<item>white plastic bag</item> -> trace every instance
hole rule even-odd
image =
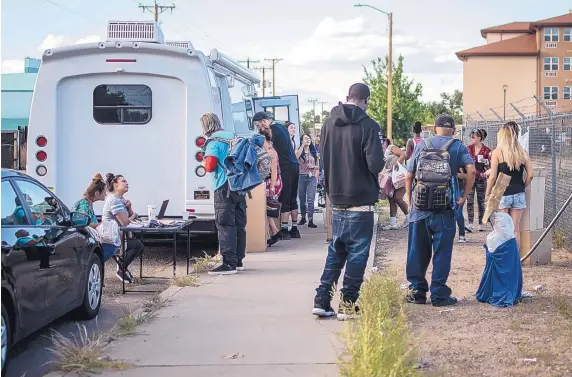
[[[492,253],[501,245],[510,239],[515,238],[514,233],[514,224],[512,219],[509,214],[502,212],[495,212],[491,215],[490,220],[493,226],[493,230],[487,237],[486,244],[489,252]]]
[[[100,237],[101,243],[112,244],[119,247],[121,244],[119,226],[115,220],[102,221],[102,222],[96,229],[98,230]]]
[[[393,185],[396,190],[405,187],[405,183],[407,172],[407,170],[402,164],[398,163],[398,167],[397,169],[393,169],[391,175]]]

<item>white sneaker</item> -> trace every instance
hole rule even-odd
[[[481,223],[478,227],[478,231],[481,232],[483,232],[485,230],[485,226],[482,224]]]
[[[471,233],[475,232],[474,231],[474,227],[471,223],[471,225],[467,225],[465,226],[466,230],[467,231]]]
[[[466,236],[459,236],[458,243],[463,244],[467,243],[467,241],[465,237]]]
[[[390,225],[388,225],[384,227],[383,226],[383,230],[398,230],[399,228],[396,224],[392,225],[391,223]]]

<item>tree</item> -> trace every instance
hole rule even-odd
[[[463,115],[462,111],[463,103],[463,92],[459,90],[456,90],[451,94],[444,92],[440,94],[441,98],[441,101],[433,101],[425,103],[424,120],[426,124],[432,124],[437,116],[442,113],[447,113],[453,116],[457,124],[461,124],[463,121]]]
[[[421,83],[416,83],[405,75],[403,69],[404,56],[399,56],[397,65],[392,64],[392,130],[394,141],[404,144],[411,132],[411,125],[417,120],[423,119],[425,114],[425,107],[421,100],[422,93],[423,89]],[[372,67],[371,72],[364,66],[364,82],[370,87],[371,93],[368,110],[369,115],[380,124],[383,134],[387,136],[387,78],[388,60],[386,56],[384,59],[378,58],[372,61]]]
[[[302,122],[301,126],[303,133],[305,133],[309,134],[314,130],[315,120],[315,115],[313,109],[302,114]]]

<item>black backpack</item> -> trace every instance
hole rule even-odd
[[[417,163],[415,177],[415,181],[412,196],[412,201],[415,208],[419,210],[438,212],[451,209],[452,197],[451,181],[453,173],[450,166],[450,156],[448,150],[457,139],[452,139],[445,144],[442,148],[436,149],[429,138],[426,138],[424,147],[421,151]]]

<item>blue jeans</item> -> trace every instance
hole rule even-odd
[[[464,215],[463,211],[464,205],[455,210],[455,217],[456,221],[459,231],[459,236],[465,237],[465,222]]]
[[[374,216],[373,212],[359,212],[334,210],[332,217],[332,240],[329,245],[324,270],[320,280],[320,285],[317,289],[316,302],[327,304],[331,302],[333,286],[337,285],[341,272],[345,264],[345,273],[341,293],[344,301],[354,303],[358,300],[360,290],[368,260],[371,241],[373,236]]]
[[[300,174],[299,178],[298,187],[298,193],[300,205],[300,212],[304,218],[307,214],[308,219],[313,219],[314,211],[315,206],[314,205],[316,195],[317,181],[315,175],[310,176],[307,174]]]
[[[430,290],[432,304],[450,298],[451,290],[446,284],[450,271],[453,245],[456,231],[454,211],[450,210],[440,213],[436,213],[424,219],[409,224],[408,245],[406,272],[407,278],[410,283],[409,288],[413,290],[416,298],[426,298],[429,287],[425,276],[432,257],[433,267]]]

